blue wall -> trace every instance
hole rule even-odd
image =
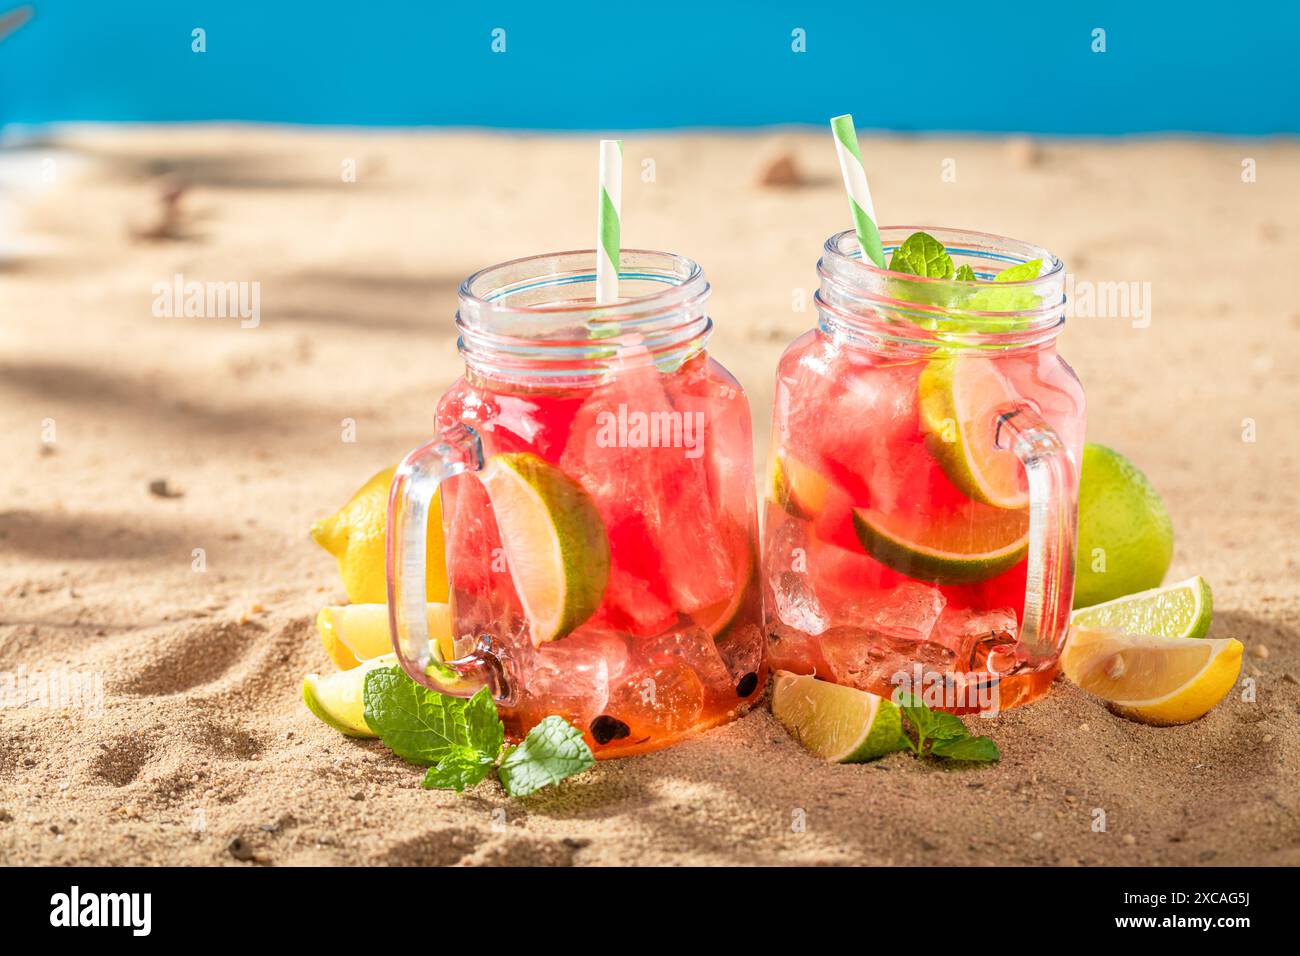
[[[995,4],[852,0],[733,4],[610,0],[601,4],[443,2],[234,0],[203,3],[184,0],[33,0],[35,19],[0,44],[0,123],[34,123],[65,120],[241,120],[306,123],[599,129],[816,123],[850,110],[861,128],[1098,134],[1173,130],[1247,134],[1300,132],[1300,1],[1203,3],[1075,2]],[[193,27],[207,29],[207,53],[190,52]],[[806,30],[807,53],[792,53],[792,29]],[[506,53],[491,52],[491,30],[506,30]],[[1092,30],[1106,30],[1106,53],[1092,53]],[[21,0],[0,0],[2,10]]]

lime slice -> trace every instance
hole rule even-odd
[[[1016,392],[991,359],[976,355],[932,359],[918,378],[918,397],[921,426],[929,450],[953,484],[971,499],[1003,509],[1022,509],[1028,506],[1027,485],[1019,459],[1011,451],[995,447],[998,411],[1017,401]]]
[[[1082,689],[1109,702],[1115,712],[1132,720],[1158,725],[1187,723],[1204,715],[1231,691],[1239,674],[1243,647],[1236,639],[1210,639],[1196,640],[1080,628],[1072,630],[1060,660],[1066,676]]]
[[[554,466],[532,453],[503,453],[492,456],[480,475],[493,507],[511,575],[530,625],[531,639],[535,645],[562,638],[587,620],[600,604],[609,575],[610,553],[605,528],[593,500],[579,484]]]
[[[772,471],[772,499],[792,516],[805,520],[812,520],[824,510],[830,486],[828,480],[813,469],[787,454],[774,456]]]
[[[315,674],[306,675],[302,688],[303,700],[310,711],[325,723],[348,736],[361,737],[376,737],[364,719],[364,675],[375,668],[397,666],[396,655],[389,654],[366,661],[359,666],[322,677]]]
[[[771,704],[773,715],[807,750],[830,761],[841,763],[865,762],[898,750],[902,734],[901,717],[898,707],[887,699],[854,688],[818,680],[810,675],[798,675],[778,670],[775,674]]]
[[[317,614],[316,623],[323,644],[333,660],[343,669],[354,667],[359,663],[391,652],[392,648],[389,626],[388,606],[384,604],[354,604],[342,606],[326,606]],[[444,660],[451,660],[454,656],[450,611],[449,605],[442,603],[428,603],[428,625],[430,637],[438,642]]]
[[[943,585],[976,583],[996,576],[1011,568],[1025,556],[1028,543],[1028,513],[1023,511],[985,509],[982,513],[963,511],[946,514],[887,515],[868,508],[853,509],[854,528],[861,544],[872,557],[893,570],[913,578]]]
[[[1116,629],[1129,633],[1146,634],[1172,638],[1204,638],[1209,631],[1212,615],[1212,593],[1207,581],[1197,576],[1180,583],[1144,591],[1075,611],[1071,616],[1071,625],[1084,628]]]

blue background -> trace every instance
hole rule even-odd
[[[1012,4],[911,2],[699,3],[608,2],[603,4],[335,2],[189,2],[182,0],[34,0],[36,17],[0,45],[0,123],[31,123],[68,120],[238,120],[305,123],[593,129],[822,123],[831,115],[851,110],[860,128],[1101,134],[1170,131],[1260,134],[1300,131],[1300,2],[1179,4],[1125,2]],[[207,29],[207,53],[190,52],[193,27]],[[791,29],[807,31],[807,53],[791,52]],[[491,30],[505,28],[507,52],[491,52]],[[1106,29],[1107,53],[1091,52],[1094,27]]]

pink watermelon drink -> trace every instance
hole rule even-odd
[[[436,420],[442,435],[473,435],[472,473],[451,476],[440,485],[457,655],[451,666],[461,677],[460,694],[484,682],[493,688],[508,733],[517,738],[548,714],[559,714],[582,729],[597,756],[616,756],[659,747],[747,711],[766,681],[757,553],[750,414],[743,390],[704,350],[711,326],[703,308],[708,288],[698,265],[674,255],[625,251],[620,302],[597,305],[590,293],[590,254],[566,254],[508,263],[472,276],[462,288],[459,321],[466,372],[441,399]]]
[[[863,264],[851,233],[831,238],[820,265],[819,326],[792,343],[778,366],[764,532],[764,570],[772,667],[820,676],[887,696],[907,681],[935,688],[937,705],[965,713],[1014,706],[1042,695],[1054,677],[1071,596],[1075,491],[1084,430],[1084,398],[1077,378],[1056,352],[1055,339],[1063,320],[1063,268],[1051,254],[1010,240],[952,230],[926,230],[941,239],[949,261],[927,277]],[[1055,530],[1042,554],[1031,555],[1031,495],[1025,456],[1048,496],[1034,505]],[[886,253],[896,253],[912,229],[888,229],[881,232]],[[1048,569],[1028,588],[1033,561]],[[1025,646],[1028,628],[1037,646]]]

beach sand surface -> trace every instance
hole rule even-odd
[[[1129,454],[1166,498],[1178,535],[1170,581],[1201,573],[1215,587],[1214,635],[1244,642],[1243,684],[1202,721],[1159,729],[1123,721],[1061,679],[1044,701],[974,725],[1002,747],[1001,764],[958,770],[897,755],[870,765],[830,766],[807,755],[763,709],[665,752],[609,763],[527,799],[509,800],[494,781],[461,795],[420,789],[421,773],[373,742],[346,739],[312,718],[298,698],[303,674],[330,669],[311,622],[320,606],[345,600],[333,560],[308,539],[310,522],[337,509],[365,479],[429,436],[436,401],[460,370],[452,324],[459,280],[480,267],[515,257],[594,244],[595,137],[221,127],[70,128],[3,156],[31,173],[4,181],[0,275],[0,672],[27,683],[72,675],[102,689],[102,707],[0,707],[0,864],[1300,864],[1300,501],[1298,440],[1300,311],[1294,287],[1300,230],[1300,146],[1293,141],[866,138],[862,145],[882,221],[971,227],[1033,241],[1060,253],[1077,281],[1150,283],[1145,317],[1075,317],[1060,344],[1089,394],[1089,437]],[[848,225],[831,138],[821,131],[627,135],[624,244],[682,252],[701,262],[712,280],[713,352],[749,390],[762,463],[775,365],[785,345],[811,325],[815,266],[824,237]],[[153,315],[154,285],[174,278],[260,283],[261,323]],[[800,184],[758,187],[757,169],[784,150],[800,167]],[[167,182],[185,186],[173,222],[162,220]]]

